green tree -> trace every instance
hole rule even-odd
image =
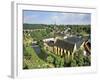
[[[84,59],[83,50],[79,49],[75,54],[74,59],[76,62],[77,66],[83,66],[84,64]]]
[[[56,58],[55,61],[55,65],[56,67],[60,67],[60,58]]]
[[[73,67],[77,66],[76,60],[73,59],[71,62],[71,67]]]
[[[65,66],[64,65],[64,58],[61,58],[60,68],[61,67]]]
[[[78,55],[79,57],[78,62],[78,66],[83,66],[84,65],[84,61],[83,57],[84,59],[83,51],[80,49],[79,48]]]
[[[47,59],[48,64],[49,63],[53,63],[54,62],[54,58],[52,56],[48,56]]]
[[[32,51],[30,48],[30,47],[23,46],[23,52],[24,56],[31,56],[32,55],[31,51]]]
[[[84,66],[90,66],[91,64],[91,56],[85,56],[84,59]]]
[[[28,69],[28,65],[24,63],[23,68],[24,69]]]
[[[58,57],[56,57],[55,61],[54,65],[55,63],[55,67],[63,67],[64,65],[64,58]]]

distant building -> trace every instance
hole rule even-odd
[[[91,53],[91,40],[90,39],[86,41],[85,40],[84,44],[85,52],[84,50],[84,55],[89,56]]]
[[[67,34],[62,38],[65,39],[66,39],[70,37],[73,37],[74,35]]]
[[[54,38],[47,38],[49,39],[44,39],[43,42],[55,41],[54,40],[56,39]]]

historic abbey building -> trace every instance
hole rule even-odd
[[[52,52],[58,55],[62,56],[66,54],[69,56],[71,55],[72,57],[74,54],[74,53],[78,48],[83,47],[84,42],[83,38],[75,36],[71,37],[69,37],[63,40],[58,39],[54,40],[50,40],[44,41],[44,48],[48,51]]]

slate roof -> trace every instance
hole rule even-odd
[[[52,47],[54,46],[54,41],[48,41],[45,43]]]
[[[79,48],[83,42],[84,41],[82,37],[72,36],[74,37],[70,37],[64,40],[65,41],[74,45],[76,44],[76,47]]]
[[[83,38],[75,36],[74,37],[70,37],[66,39],[62,40],[57,39],[55,43],[54,42],[54,41],[45,42],[50,46],[56,46],[60,48],[62,48],[68,50],[72,52],[74,48],[75,43],[76,45],[76,47],[79,48],[83,42],[84,41]]]
[[[60,40],[58,39],[55,43],[54,45],[60,48],[62,48],[68,50],[72,52],[74,47],[74,44],[67,42],[63,41],[65,40]]]

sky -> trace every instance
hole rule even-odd
[[[91,24],[91,14],[87,13],[77,13],[73,12],[75,13],[71,13],[65,12],[67,13],[61,12],[56,12],[42,11],[36,11],[32,10],[34,11],[28,10],[24,10],[23,13],[23,23],[34,24],[58,24],[58,25],[62,24],[66,25],[71,24],[79,24],[80,26],[80,24],[84,25],[87,24]]]

